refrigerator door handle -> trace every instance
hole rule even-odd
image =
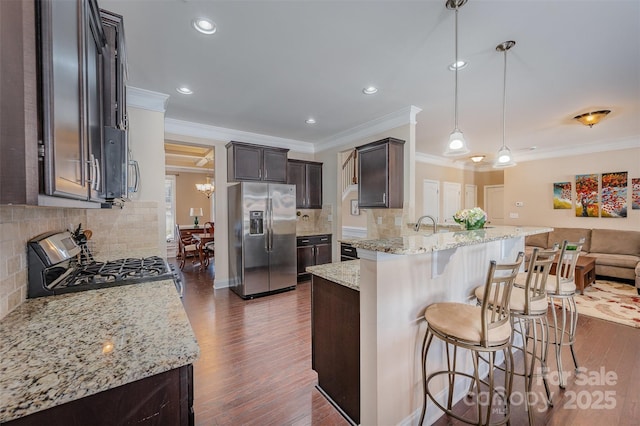
[[[269,251],[270,253],[273,249],[273,201],[270,197],[268,205],[269,215],[268,231],[269,230],[268,234],[269,246]]]

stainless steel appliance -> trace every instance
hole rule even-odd
[[[278,291],[295,288],[297,267],[296,250],[296,218],[295,214],[296,190],[295,185],[243,182],[228,187],[229,260],[230,288],[242,298],[246,298]]]
[[[88,257],[82,255],[82,249],[76,242],[70,232],[54,232],[41,235],[28,242],[28,298],[33,298],[110,287],[162,280],[173,280],[181,296],[182,288],[181,283],[165,260],[160,257],[155,256],[144,258],[127,258],[104,262],[81,262]]]

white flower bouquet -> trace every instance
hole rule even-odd
[[[453,216],[454,220],[458,223],[464,225],[467,230],[472,230],[479,229],[483,228],[487,218],[487,214],[479,207],[475,207],[471,209],[466,209],[460,210]]]

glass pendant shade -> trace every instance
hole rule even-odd
[[[495,168],[503,168],[515,166],[517,164],[513,160],[512,154],[509,148],[503,145],[498,152],[496,160],[493,166]]]
[[[462,155],[466,154],[470,152],[463,134],[459,129],[455,129],[450,135],[448,144],[447,149],[444,153],[445,156],[453,156]]]

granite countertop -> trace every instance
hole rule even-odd
[[[306,271],[325,279],[359,291],[360,269],[360,260],[353,260],[349,261],[345,261],[306,267]]]
[[[301,231],[296,233],[296,237],[306,237],[315,236],[326,235],[330,235],[333,233],[329,232],[309,231]]]
[[[550,232],[554,228],[544,227],[534,227],[496,226],[478,230],[468,231],[445,232],[435,233],[411,232],[398,237],[374,240],[356,239],[343,239],[339,241],[349,243],[354,247],[362,249],[393,254],[408,255],[444,250],[470,245],[511,238]]]
[[[173,281],[165,280],[27,300],[0,322],[0,423],[14,419],[192,363],[198,358],[199,348]]]

